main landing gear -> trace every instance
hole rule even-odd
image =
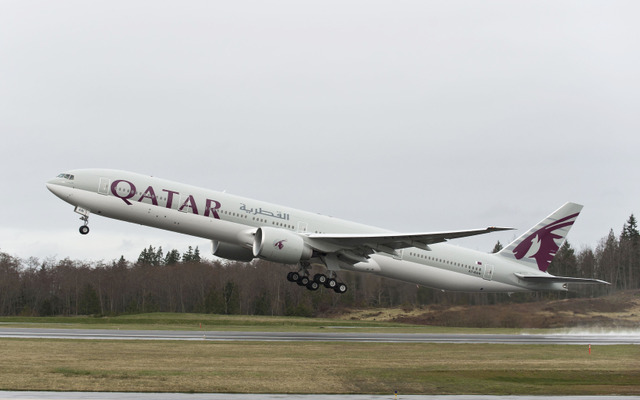
[[[79,229],[80,234],[84,235],[88,234],[90,230],[88,226],[90,212],[89,211],[85,209],[80,207],[76,207],[74,211],[79,214],[81,215],[80,220],[82,220],[83,224]]]
[[[290,282],[295,282],[300,286],[304,286],[311,291],[316,291],[322,286],[328,289],[332,289],[337,293],[342,294],[346,292],[348,288],[346,284],[337,281],[336,278],[335,273],[331,271],[329,277],[323,274],[315,274],[312,280],[311,278],[310,280],[308,271],[304,268],[296,272],[292,271],[287,274],[287,280]]]

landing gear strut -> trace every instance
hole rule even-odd
[[[88,226],[90,212],[89,211],[85,209],[80,207],[76,207],[74,211],[82,216],[80,218],[83,222],[83,224],[79,229],[80,234],[84,235],[88,234],[90,230]]]

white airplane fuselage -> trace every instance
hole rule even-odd
[[[281,232],[292,240],[299,236],[304,243],[306,259],[312,261],[323,260],[329,271],[348,270],[368,273],[448,291],[483,292],[510,292],[540,290],[566,290],[566,282],[558,281],[521,279],[518,274],[544,278],[550,276],[546,272],[534,270],[509,258],[441,243],[417,247],[406,247],[394,252],[374,251],[364,256],[353,257],[340,252],[342,248],[334,243],[322,240],[322,234],[342,234],[347,235],[370,234],[391,235],[395,233],[383,229],[260,201],[125,171],[100,169],[72,170],[48,182],[47,188],[61,199],[75,206],[77,212],[87,217],[92,214],[212,240],[215,255],[224,258],[247,261],[255,257],[270,259],[269,252],[257,253],[256,234],[258,227],[265,232]],[[271,259],[278,262],[284,259]]]

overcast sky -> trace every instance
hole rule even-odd
[[[489,252],[498,239],[505,244],[569,200],[586,206],[568,238],[574,248],[594,247],[612,228],[617,235],[631,213],[640,213],[640,163],[637,156],[640,143],[640,3],[636,1],[224,1],[1,1],[0,6],[0,113],[2,188],[0,199],[0,251],[21,257],[111,261],[123,255],[133,261],[147,245],[184,252],[190,244],[209,254],[208,241],[93,216],[89,236],[78,234],[79,220],[72,207],[46,191],[45,182],[64,170],[89,167],[126,169],[404,232],[425,232],[501,225],[520,229],[450,242]]]

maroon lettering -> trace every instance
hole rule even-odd
[[[136,192],[136,187],[132,182],[124,180],[115,180],[111,185],[111,192],[114,196],[119,198],[123,200],[126,204],[131,205],[133,204],[128,200],[135,196]],[[118,184],[123,182],[129,185],[129,191],[127,192],[126,190],[121,193],[125,194],[123,196],[118,190]]]
[[[217,201],[209,199],[206,199],[206,203],[204,216],[208,217],[211,216],[215,219],[220,219],[219,215],[217,211],[221,206],[221,203]]]
[[[174,191],[166,189],[163,189],[164,192],[167,192],[167,199],[166,208],[172,208],[173,196],[175,194],[179,194],[179,192]]]
[[[149,186],[139,199],[138,202],[142,202],[143,199],[147,198],[151,199],[152,203],[154,206],[158,206],[158,202],[153,188],[151,187],[153,186]]]
[[[128,205],[132,205],[131,200],[137,193],[137,188],[132,182],[121,179],[114,181],[111,185],[111,192],[114,196],[123,200]],[[211,199],[206,199],[204,212],[204,216],[216,219],[220,219],[219,210],[221,207],[221,202]],[[179,211],[188,212],[187,207],[194,214],[199,215],[197,203],[193,195],[188,195],[179,207]],[[150,199],[153,206],[158,206],[158,198],[153,187],[149,185],[144,192],[139,196],[138,202],[142,202],[146,199]],[[175,194],[179,196],[179,192],[167,189],[161,189],[167,194],[166,208],[172,209]],[[121,185],[122,182],[126,185]]]
[[[195,200],[192,195],[189,195],[182,205],[179,209],[179,211],[182,211],[187,207],[191,208],[192,213],[197,215],[198,213],[197,207],[195,201]]]

